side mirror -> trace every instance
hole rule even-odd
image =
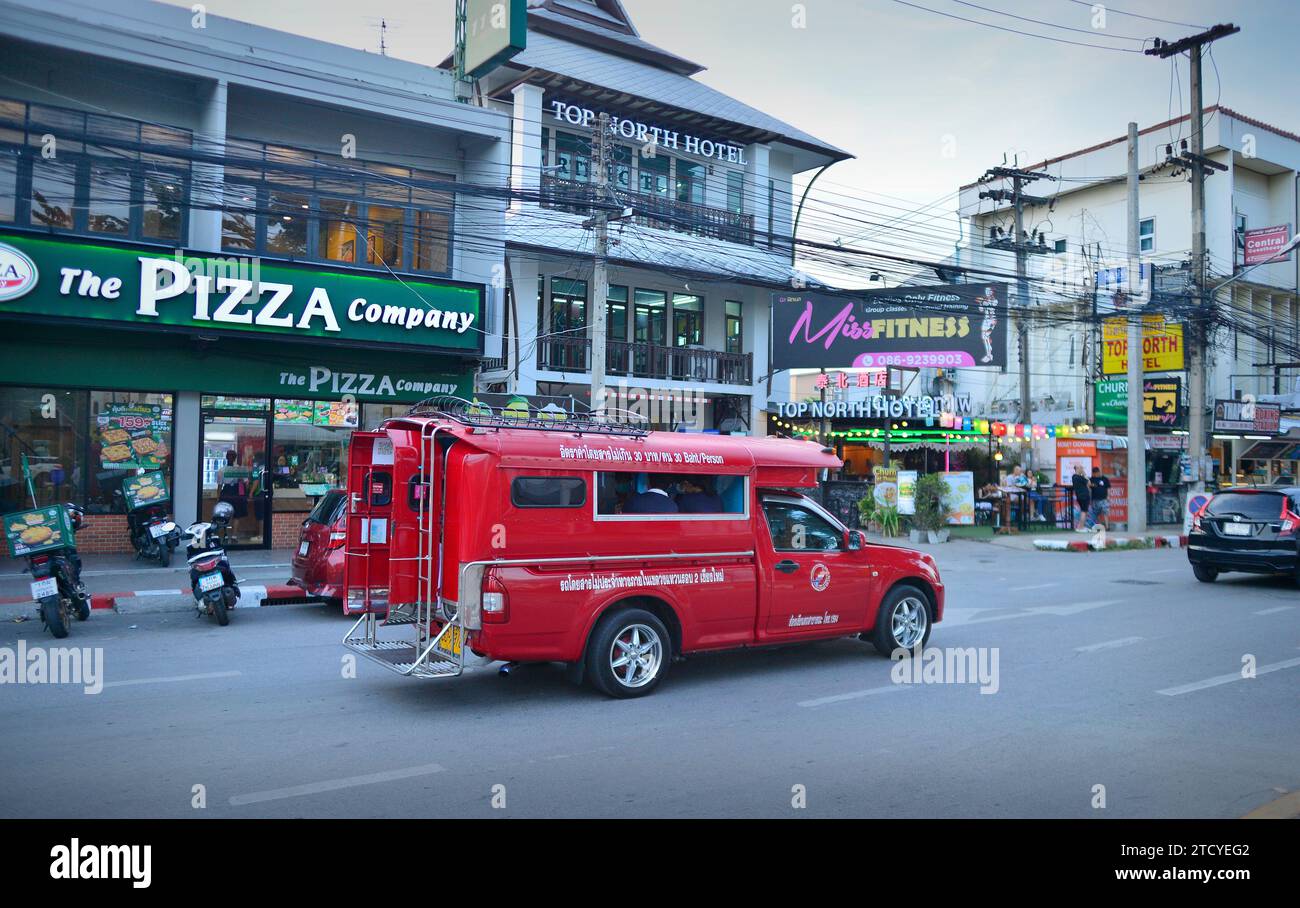
[[[862,549],[866,543],[865,535],[860,530],[848,530],[847,547],[849,551],[856,551]]]

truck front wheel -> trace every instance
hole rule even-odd
[[[614,698],[632,698],[648,695],[658,686],[666,672],[672,657],[670,635],[660,619],[650,612],[640,608],[626,608],[605,616],[598,624],[589,641],[586,655],[588,676],[594,686],[603,693]]]
[[[911,650],[925,645],[929,638],[931,627],[931,617],[929,599],[923,591],[912,585],[901,585],[891,590],[884,600],[878,613],[875,627],[870,636],[871,642],[882,655],[889,656],[897,649]]]

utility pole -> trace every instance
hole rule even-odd
[[[1202,65],[1202,46],[1241,30],[1229,23],[1218,25],[1204,32],[1172,42],[1157,39],[1144,53],[1164,59],[1188,51],[1190,58],[1191,149],[1181,157],[1192,174],[1192,277],[1195,306],[1185,337],[1188,370],[1189,428],[1188,455],[1192,465],[1193,491],[1203,491],[1206,477],[1204,468],[1207,364],[1205,327],[1208,321],[1212,300],[1207,297],[1206,215],[1205,210],[1205,176],[1209,170],[1227,170],[1223,166],[1204,157]]]
[[[1128,446],[1127,451],[1127,531],[1134,533],[1145,533],[1147,515],[1145,485],[1146,466],[1145,459],[1143,324],[1143,309],[1135,303],[1145,295],[1134,291],[1136,281],[1140,281],[1139,242],[1139,183],[1138,126],[1131,121],[1128,125],[1128,257],[1126,275],[1123,285],[1128,306],[1127,375],[1128,392],[1127,421]]]
[[[1023,186],[1040,179],[1056,180],[1050,174],[1003,166],[990,168],[980,180],[981,184],[995,179],[1012,180],[1012,190],[990,190],[981,192],[979,197],[1012,202],[1014,211],[1014,233],[1009,241],[996,240],[987,247],[1013,250],[1016,255],[1018,322],[1018,345],[1020,380],[1020,407],[1018,419],[1020,423],[1032,423],[1032,415],[1029,340],[1029,317],[1030,298],[1027,276],[1028,257],[1031,253],[1042,254],[1047,251],[1044,245],[1035,246],[1024,231],[1023,210],[1025,204],[1047,205],[1049,200],[1024,195]],[[1032,465],[1032,444],[1029,448],[1029,464]]]
[[[593,272],[593,292],[589,322],[591,358],[591,411],[603,419],[606,402],[607,304],[608,292],[608,213],[602,208],[598,207],[594,217],[595,241],[595,254]],[[608,113],[600,113],[596,126],[596,134],[593,138],[594,180],[597,207],[605,204],[608,191],[609,165],[612,155]]]

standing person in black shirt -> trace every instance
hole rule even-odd
[[[1075,503],[1075,529],[1079,532],[1087,532],[1091,495],[1088,477],[1084,475],[1082,466],[1076,463],[1073,469],[1073,474],[1071,478],[1071,488]]]
[[[1108,522],[1108,494],[1112,484],[1099,467],[1094,467],[1089,485],[1091,500],[1091,505],[1089,513],[1090,521],[1090,526],[1102,525],[1106,529]]]

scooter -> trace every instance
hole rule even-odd
[[[90,616],[90,597],[81,579],[82,561],[74,545],[26,555],[27,567],[33,578],[31,585],[32,596],[38,605],[38,612],[44,624],[57,639],[68,637],[72,617],[85,622]],[[84,512],[80,506],[68,502],[65,506],[74,532],[81,527]]]
[[[151,505],[131,511],[122,504],[127,514],[129,535],[138,559],[156,560],[163,568],[170,565],[173,553],[180,543],[181,533],[165,505]],[[120,489],[114,491],[114,499],[123,499],[122,493]]]
[[[241,594],[221,541],[233,514],[233,508],[228,502],[219,502],[214,506],[212,522],[198,522],[187,528],[183,535],[187,540],[187,558],[190,568],[191,587],[196,603],[197,617],[213,616],[221,627],[229,623],[229,610],[233,608]]]

